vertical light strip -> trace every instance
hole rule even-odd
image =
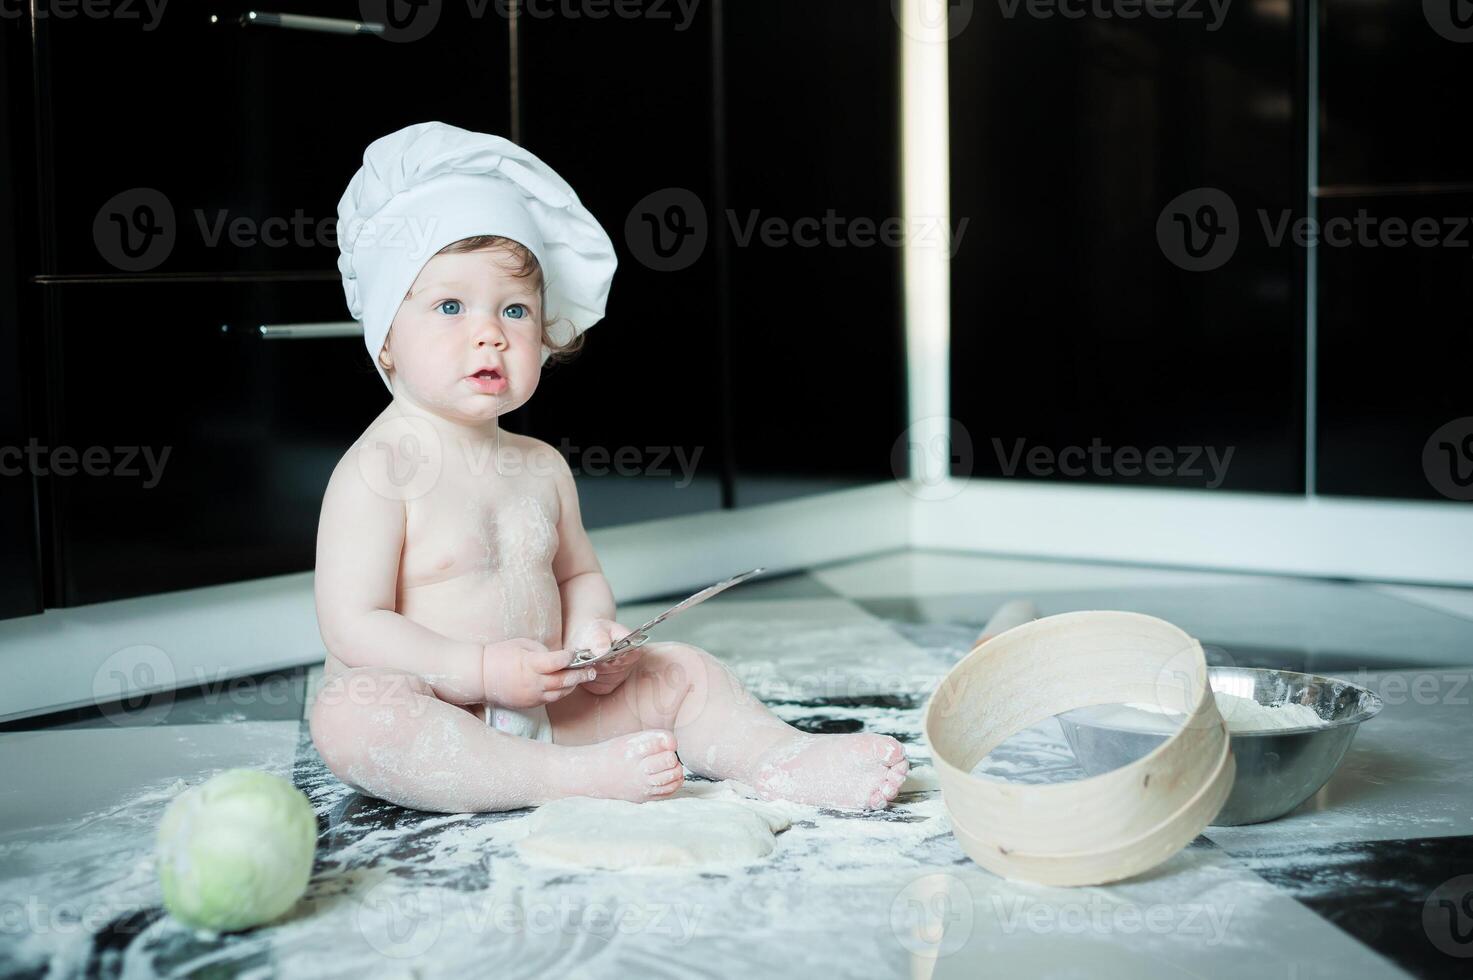
[[[507,11],[508,26],[509,88],[509,137],[512,143],[522,143],[521,122],[520,50],[519,36],[520,0],[509,0]]]
[[[1305,494],[1311,498],[1317,494],[1316,466],[1317,462],[1317,283],[1318,247],[1306,248],[1305,275],[1306,360],[1305,389]],[[1306,13],[1308,38],[1306,111],[1307,139],[1306,167],[1308,219],[1311,227],[1318,227],[1319,150],[1318,141],[1319,107],[1319,0],[1308,0]]]
[[[949,436],[950,236],[948,69],[948,0],[904,0],[897,8],[901,16],[901,125],[902,217],[907,230],[903,252],[904,309],[907,367],[909,437],[912,448],[942,445]],[[948,479],[949,452],[910,452],[911,478],[932,487]]]

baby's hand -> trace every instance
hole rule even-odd
[[[609,660],[593,665],[598,678],[587,684],[587,691],[599,695],[608,694],[622,684],[643,654],[642,647],[634,647]],[[575,649],[589,649],[596,655],[606,650],[619,640],[632,633],[631,629],[611,620],[594,619],[577,632],[576,641],[567,645]]]
[[[551,651],[535,640],[515,638],[484,646],[482,668],[486,694],[489,701],[506,708],[525,709],[557,701],[574,691],[578,684],[596,679],[597,674],[594,668],[566,669],[573,659],[572,650]]]

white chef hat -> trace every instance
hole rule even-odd
[[[551,330],[555,341],[564,344],[602,318],[617,259],[611,239],[566,181],[533,154],[502,137],[474,132],[436,121],[411,125],[371,142],[338,205],[339,267],[350,314],[363,323],[365,345],[386,386],[390,380],[377,358],[398,309],[421,269],[442,247],[475,235],[501,235],[525,246],[539,261],[546,286],[546,314],[560,320]]]

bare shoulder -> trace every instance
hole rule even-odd
[[[404,502],[422,495],[438,481],[443,465],[443,452],[433,428],[421,420],[394,414],[386,408],[346,450],[335,466],[328,485],[324,508],[335,504],[369,509],[384,513],[402,514]]]
[[[551,477],[561,486],[572,487],[573,481],[570,467],[565,457],[551,444],[532,436],[507,432],[503,434],[509,439],[509,444],[521,452],[533,471]]]

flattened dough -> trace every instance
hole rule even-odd
[[[752,863],[765,857],[775,848],[775,834],[787,828],[791,822],[779,809],[755,803],[680,797],[637,804],[616,800],[575,797],[550,802],[528,817],[528,834],[517,843],[518,852],[528,861],[613,870],[647,867],[681,868]]]

